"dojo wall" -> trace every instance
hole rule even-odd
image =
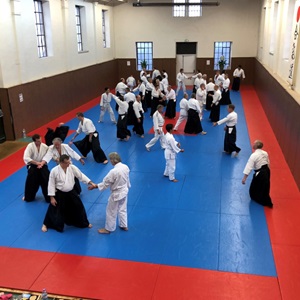
[[[287,161],[287,162],[300,189],[300,117],[300,100],[296,101],[287,89],[284,88],[260,62],[256,60],[255,63],[255,75],[254,86],[260,99],[266,114]],[[300,97],[293,91],[294,97]]]

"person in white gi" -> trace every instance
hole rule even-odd
[[[157,69],[155,68],[157,67],[153,67],[152,79],[153,81],[159,76],[161,76],[161,74],[159,70]]]
[[[75,166],[71,164],[69,156],[65,154],[60,156],[59,165],[53,168],[50,173],[48,188],[48,194],[50,197],[50,203],[43,222],[42,231],[45,232],[50,228],[62,232],[64,228],[64,224],[81,228],[92,227],[87,218],[86,212],[81,200],[74,188],[75,181],[74,178],[76,177],[81,181],[89,185],[95,186],[95,184]]]
[[[100,101],[100,115],[98,123],[102,123],[103,122],[103,118],[105,114],[107,111],[109,112],[111,121],[115,124],[116,124],[116,121],[114,113],[112,108],[110,104],[114,94],[110,93],[110,89],[107,87],[106,86],[105,91],[102,95]]]
[[[201,114],[200,119],[202,119],[203,115],[203,110],[206,103],[207,92],[206,91],[205,87],[206,87],[204,83],[203,82],[197,90],[196,95],[196,100],[198,100],[201,111]]]
[[[232,86],[232,90],[235,91],[239,91],[241,80],[245,79],[245,74],[244,70],[243,70],[241,65],[238,65],[238,68],[235,69],[233,73],[233,77],[234,77]]]
[[[183,97],[179,104],[180,108],[180,114],[175,126],[173,130],[176,131],[177,131],[180,124],[185,120],[187,120],[188,116],[188,112],[189,108],[188,103],[188,94],[186,93],[184,93]]]
[[[182,88],[183,92],[186,92],[186,88],[184,80],[188,78],[183,72],[183,69],[180,69],[180,71],[177,75],[176,80],[177,78],[177,85],[176,96],[177,96],[180,89]]]
[[[128,87],[125,83],[125,79],[123,78],[121,78],[119,83],[117,84],[115,88],[115,92],[117,96],[124,96],[124,95],[126,92],[126,88],[128,88]]]
[[[133,89],[136,85],[136,81],[134,77],[131,75],[126,79],[126,82],[127,86],[131,89],[129,90],[133,90]]]
[[[24,152],[23,159],[27,167],[27,176],[25,184],[25,188],[24,197],[21,199],[27,202],[35,201],[36,194],[38,191],[39,187],[41,187],[43,195],[46,201],[46,202],[50,202],[50,197],[49,199],[47,189],[49,177],[50,172],[47,165],[43,164],[42,161],[43,157],[47,154],[48,146],[41,141],[41,136],[35,133],[32,137],[33,142],[29,143],[26,148]]]
[[[175,140],[172,133],[173,131],[173,124],[167,124],[166,126],[166,130],[167,132],[165,136],[166,143],[166,147],[164,153],[166,161],[166,165],[165,169],[164,174],[165,177],[169,177],[169,180],[173,182],[178,182],[178,181],[175,177],[176,161],[176,157],[177,153],[182,152],[185,150],[180,148],[180,144]]]
[[[164,109],[163,105],[158,105],[157,108],[156,112],[153,115],[153,122],[154,136],[150,141],[150,142],[145,145],[147,151],[150,151],[150,149],[158,140],[159,139],[160,140],[160,144],[162,149],[165,149],[165,137],[164,133],[163,128],[165,122],[164,118],[162,114]]]
[[[90,190],[97,188],[101,191],[110,188],[111,192],[106,209],[106,216],[105,227],[98,230],[99,233],[104,234],[108,234],[116,230],[116,220],[118,215],[119,225],[120,229],[128,232],[127,207],[127,199],[129,188],[131,187],[130,180],[129,176],[130,170],[127,165],[126,165],[121,162],[121,158],[118,153],[114,152],[109,154],[109,158],[111,163],[114,167],[104,178],[102,182],[97,185],[90,186],[89,189]]]

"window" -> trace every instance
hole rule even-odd
[[[77,39],[78,52],[84,51],[83,50],[82,34],[81,17],[81,7],[79,6],[75,6],[76,25]]]
[[[287,18],[285,24],[285,39],[284,37],[285,42],[283,44],[283,59],[288,60],[290,55],[292,42],[291,44],[291,42],[294,37],[294,26],[293,22],[296,18],[294,15],[294,11],[295,11],[297,7],[295,7],[295,0],[290,0],[288,4],[289,5],[288,8]]]
[[[102,29],[103,43],[103,47],[106,48],[110,48],[110,36],[109,31],[110,33],[109,26],[109,20],[108,11],[106,10],[102,10]]]
[[[231,46],[232,42],[215,42],[214,45],[214,65],[216,70],[218,70],[220,69],[219,64],[219,62],[223,56],[226,63],[225,64],[224,69],[229,69],[231,64]]]
[[[276,38],[278,33],[276,29],[277,25],[278,16],[279,8],[279,3],[277,0],[275,3],[274,1],[273,11],[273,15],[272,26],[273,30],[271,32],[270,44],[270,48],[269,53],[273,55],[275,51],[276,45]]]
[[[37,41],[38,51],[38,55],[40,58],[45,57],[47,57],[47,51],[46,38],[44,22],[43,5],[41,0],[34,0],[34,9],[35,21],[36,29]]]
[[[136,42],[136,52],[137,64],[137,68],[138,70],[142,70],[141,63],[142,61],[146,61],[147,63],[147,70],[152,70],[153,66],[153,43],[151,42]]]
[[[197,17],[202,16],[202,6],[199,4],[203,1],[201,0],[173,0],[174,4],[178,3],[182,3],[184,2],[188,4],[196,4],[194,5],[174,5],[173,12],[173,16],[176,17]]]

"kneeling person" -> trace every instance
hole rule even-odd
[[[44,221],[42,228],[42,231],[46,232],[48,228],[54,229],[60,232],[62,232],[64,228],[64,224],[70,225],[81,228],[92,227],[87,218],[86,212],[81,200],[74,188],[75,181],[74,177],[87,184],[94,185],[94,183],[75,166],[71,164],[69,155],[62,154],[59,159],[59,165],[53,168],[50,173],[48,188],[48,194],[50,197],[50,202]]]

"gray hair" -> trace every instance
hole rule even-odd
[[[58,137],[57,137],[53,139],[52,142],[54,144],[56,142],[62,143],[62,140]]]
[[[121,162],[121,158],[119,154],[116,152],[111,152],[109,155],[109,157],[110,161],[114,164],[116,164],[120,162]]]
[[[262,149],[263,147],[263,142],[259,140],[256,140],[254,143],[255,150],[256,149]]]

